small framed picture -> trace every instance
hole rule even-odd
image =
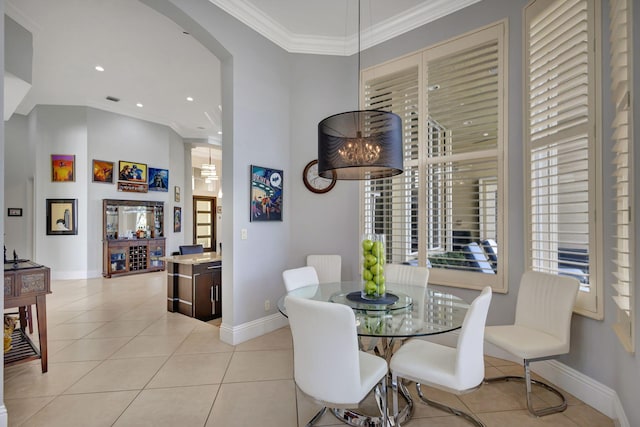
[[[8,208],[8,216],[11,217],[21,217],[22,215],[22,208]]]
[[[92,175],[92,181],[100,183],[106,183],[113,184],[113,176],[114,162],[105,161],[99,160],[93,160]]]
[[[182,217],[181,216],[181,207],[174,207],[174,232],[181,232],[181,221]]]
[[[175,186],[174,189],[174,198],[175,202],[180,202],[180,188],[179,186]]]
[[[160,169],[149,167],[148,180],[148,190],[153,191],[168,192],[169,175],[169,171],[166,169]]]
[[[78,235],[77,224],[77,199],[46,199],[46,235]]]
[[[251,196],[250,205],[250,221],[282,221],[283,197],[283,171],[278,169],[262,167],[254,165],[250,165],[251,173],[251,185],[250,192]]]
[[[75,155],[67,155],[51,154],[52,182],[75,182]]]
[[[147,165],[142,163],[125,161],[119,160],[119,181],[124,181],[140,183],[147,184]]]

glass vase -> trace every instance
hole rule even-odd
[[[384,298],[386,293],[385,284],[384,268],[386,263],[385,240],[384,234],[363,233],[360,246],[361,256],[361,278],[362,286],[361,295],[363,299],[374,300]]]

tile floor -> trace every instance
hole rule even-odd
[[[103,426],[127,426],[242,427],[252,425],[264,427],[304,426],[319,407],[297,391],[293,380],[291,335],[287,327],[236,346],[228,345],[220,341],[217,326],[166,311],[166,274],[161,272],[120,278],[61,281],[52,282],[53,293],[47,299],[49,343],[49,373],[41,374],[39,360],[9,367],[4,370],[4,396],[10,426],[84,427]],[[459,397],[429,389],[432,398],[471,411],[490,427],[508,426],[613,427],[613,421],[573,397],[569,397],[570,407],[563,413],[537,419],[528,416],[521,385],[517,383],[501,383],[482,386],[478,391]],[[465,421],[416,402],[416,410],[409,426],[469,426]],[[502,360],[486,357],[487,376],[520,372],[519,366]],[[344,426],[327,412],[317,425],[326,426]],[[535,399],[539,403],[550,397],[539,393]]]

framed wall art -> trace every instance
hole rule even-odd
[[[181,207],[174,207],[174,232],[181,232],[181,221],[182,223]]]
[[[99,160],[94,159],[92,166],[92,181],[100,183],[113,183],[113,176],[114,162]]]
[[[176,202],[180,202],[180,188],[179,186],[175,186],[174,189],[174,201]]]
[[[149,167],[148,174],[148,191],[155,191],[168,192],[169,176],[169,171],[166,169],[161,169]]]
[[[251,197],[250,204],[250,221],[282,221],[283,195],[283,170],[251,165],[251,186],[250,193]]]
[[[22,215],[22,208],[8,208],[8,216],[11,217],[21,217]]]
[[[122,181],[147,184],[147,165],[139,162],[119,161],[119,165],[118,169],[119,173],[119,181]]]
[[[69,155],[51,154],[51,160],[52,182],[71,182],[75,181],[75,155]]]
[[[78,235],[77,224],[77,199],[46,199],[46,235]]]

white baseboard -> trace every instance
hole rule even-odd
[[[90,277],[86,270],[68,271],[51,270],[51,280],[67,280],[86,279]]]
[[[612,389],[568,366],[556,360],[548,360],[531,363],[531,370],[600,412],[615,420],[617,427],[631,427],[628,421],[617,393]],[[522,360],[489,343],[485,342],[484,351],[486,355],[522,364]],[[444,345],[455,346],[458,338],[458,331],[452,333],[436,335],[428,338],[429,341],[436,342]]]
[[[232,327],[223,322],[220,327],[220,339],[224,342],[231,345],[236,345],[248,340],[258,337],[281,328],[288,325],[288,320],[279,313],[276,313],[238,326]]]
[[[8,414],[6,406],[3,404],[4,405],[0,405],[0,427],[7,427],[8,425]]]

